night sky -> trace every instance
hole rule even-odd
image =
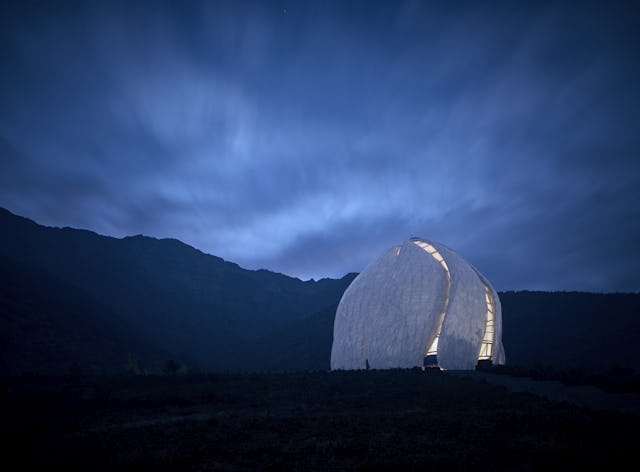
[[[612,291],[640,291],[640,12],[630,2],[612,3],[474,2],[301,2],[30,2],[17,1],[0,9],[0,205],[45,225],[83,228],[118,237],[137,234],[175,238],[248,268],[264,268],[303,278],[337,277],[362,269],[384,249],[416,235],[447,244],[468,259],[500,290],[525,289]]]

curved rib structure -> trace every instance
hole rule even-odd
[[[346,290],[339,304],[334,325],[334,338],[331,357],[331,369],[363,369],[368,365],[374,369],[437,365],[444,369],[474,369],[480,359],[497,364],[504,363],[504,352],[501,341],[501,314],[498,296],[487,280],[462,257],[444,245],[423,239],[414,238],[401,245],[386,250],[359,275]]]

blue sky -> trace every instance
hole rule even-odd
[[[0,7],[0,206],[48,225],[85,228],[116,237],[137,234],[175,238],[248,268],[266,268],[302,278],[338,277],[361,269],[385,248],[417,235],[444,243],[470,260],[500,290],[516,289],[640,291],[640,14],[630,3],[594,2],[565,3],[372,1],[352,2],[18,2]]]

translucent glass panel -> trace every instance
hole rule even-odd
[[[489,360],[492,358],[494,341],[495,339],[495,323],[494,306],[490,291],[487,285],[485,285],[485,299],[487,308],[485,329],[479,355],[479,360]]]
[[[447,280],[446,295],[443,309],[435,338],[428,350],[425,356],[433,356],[437,355],[438,344],[440,333],[441,332],[448,304],[450,292],[450,275],[448,266],[441,255],[434,246],[420,240],[413,240],[414,243],[431,255],[434,259],[440,263],[446,274]]]
[[[448,267],[446,263],[440,253],[431,245],[425,242],[418,240],[413,240],[414,243],[423,249],[434,257],[448,273],[449,271]]]

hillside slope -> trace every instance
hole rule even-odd
[[[156,371],[162,359],[167,357],[167,353],[151,344],[148,340],[125,322],[117,317],[105,306],[80,289],[62,281],[44,271],[0,256],[0,372],[7,374],[29,372],[35,373],[60,374],[83,372],[121,372],[135,365]]]
[[[552,366],[558,369],[571,368],[589,370],[602,370],[617,366],[639,369],[640,365],[640,343],[636,340],[640,334],[640,294],[607,294],[576,292],[537,292],[521,291],[499,293],[503,311],[503,339],[508,363],[526,366]]]
[[[217,257],[203,253],[177,240],[137,236],[118,239],[83,230],[45,227],[0,209],[0,255],[44,271],[70,285],[77,287],[106,307],[118,318],[129,323],[152,343],[162,346],[181,361],[213,370],[261,370],[263,364],[255,359],[273,356],[286,364],[288,346],[295,338],[287,328],[291,325],[297,326],[308,316],[334,305],[354,275],[337,280],[304,281],[264,270],[250,271]]]

